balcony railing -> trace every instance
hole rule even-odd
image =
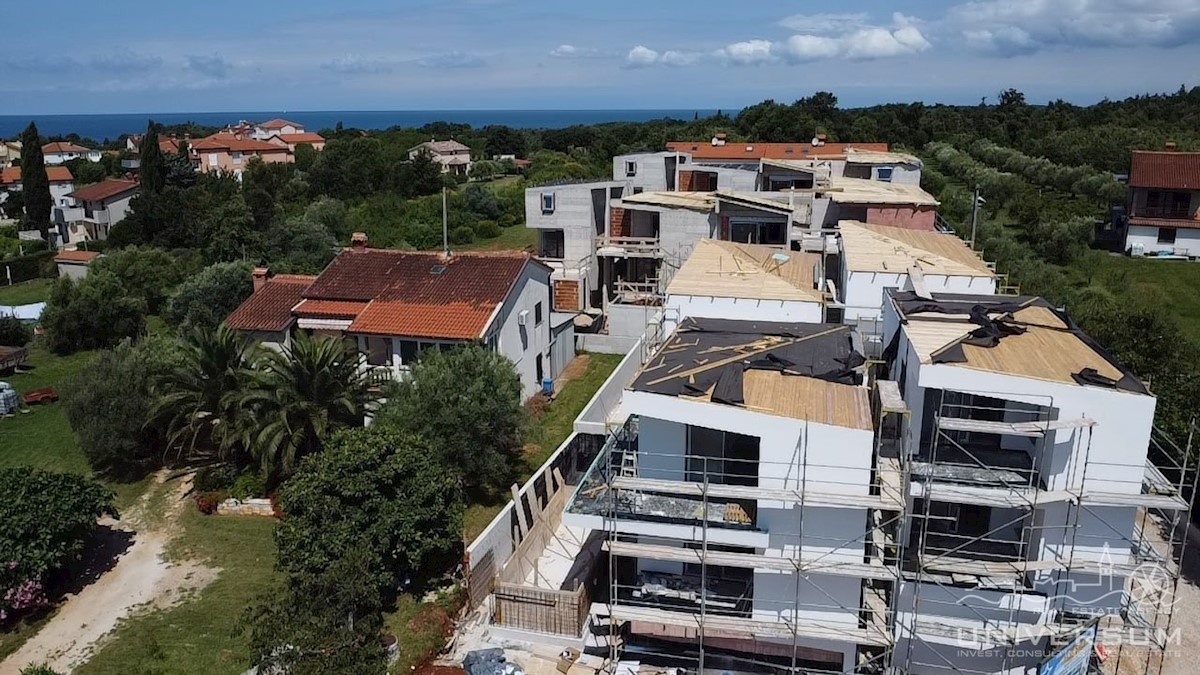
[[[1141,217],[1166,219],[1189,220],[1195,217],[1196,213],[1187,207],[1163,206],[1147,206],[1135,207],[1133,217]]]
[[[596,248],[617,248],[622,249],[625,255],[652,257],[660,255],[661,251],[658,237],[626,237],[605,236],[596,238]]]

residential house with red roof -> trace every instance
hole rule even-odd
[[[469,342],[480,342],[513,362],[527,397],[539,391],[543,379],[556,377],[574,355],[574,334],[570,317],[551,317],[549,289],[550,268],[523,252],[449,254],[369,248],[364,234],[356,233],[353,246],[343,251],[315,278],[268,276],[265,269],[255,270],[255,292],[225,320],[227,325],[274,346],[288,346],[294,330],[355,340],[369,367],[384,377],[401,378],[423,350],[449,348]]]
[[[106,239],[112,226],[124,219],[129,210],[131,199],[138,194],[139,184],[135,181],[119,179],[108,179],[79,188],[65,196],[72,202],[70,206],[54,208],[54,220],[61,227],[66,225],[69,242]]]
[[[21,156],[22,145],[20,141],[6,141],[0,140],[0,169],[4,169],[13,166],[14,162],[20,160]]]
[[[1125,249],[1135,255],[1167,253],[1192,257],[1200,256],[1200,152],[1178,152],[1171,147],[1164,151],[1134,151],[1132,155]]]
[[[88,148],[69,142],[52,142],[42,146],[44,160],[47,165],[55,165],[78,159],[86,159],[91,162],[96,163],[102,159],[102,151]]]
[[[315,150],[323,150],[325,145],[325,139],[317,133],[309,132],[301,132],[299,133],[285,133],[275,134],[266,139],[266,141],[280,146],[287,147],[290,152],[294,153],[298,145],[306,144],[310,146]]]
[[[253,137],[259,140],[268,140],[271,136],[301,134],[305,133],[305,127],[301,124],[279,118],[275,118],[258,124],[253,125]]]
[[[238,134],[220,133],[192,141],[189,145],[189,151],[198,170],[202,173],[218,172],[230,174],[239,178],[251,159],[256,157],[267,163],[290,163],[295,160],[288,147]]]
[[[470,147],[451,139],[442,141],[433,140],[419,144],[409,150],[409,158],[413,159],[422,153],[428,154],[433,160],[441,165],[443,173],[450,173],[463,176],[469,176],[472,165]]]
[[[60,277],[67,277],[77,281],[86,277],[91,264],[102,255],[98,252],[83,250],[63,250],[58,253],[54,259]]]

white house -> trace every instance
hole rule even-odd
[[[452,173],[456,175],[469,176],[472,165],[470,147],[451,139],[443,141],[432,140],[420,144],[409,149],[408,153],[410,161],[422,153],[426,153],[436,162],[441,165],[443,173]]]
[[[1072,636],[1094,618],[1103,617],[1137,628],[1156,625],[1163,589],[1143,587],[1147,583],[1170,583],[1170,550],[1156,546],[1146,536],[1158,526],[1141,509],[1173,514],[1189,508],[1162,471],[1147,460],[1156,401],[1143,384],[1060,311],[1036,297],[933,294],[922,298],[911,292],[889,291],[884,308],[887,369],[898,383],[911,417],[902,437],[911,470],[906,577],[897,608],[897,664],[913,674],[946,672],[947,662],[967,672],[1026,673],[1037,667],[1051,642]]]
[[[873,660],[890,641],[883,595],[897,582],[894,562],[885,560],[886,527],[875,528],[904,503],[893,461],[876,458],[869,390],[863,384],[863,358],[854,350],[852,331],[847,326],[688,318],[638,372],[620,402],[627,424],[609,440],[577,488],[562,517],[564,525],[596,532],[612,556],[607,605],[594,610],[593,624],[622,626],[624,659],[693,657],[698,632],[710,649],[706,667],[760,673],[757,667],[800,663],[813,670],[852,672],[857,665]]]
[[[66,198],[71,200],[71,206],[56,207],[54,211],[54,221],[61,227],[66,226],[69,243],[84,240],[103,240],[107,238],[112,226],[124,219],[129,210],[131,200],[138,194],[139,184],[135,181],[116,179],[107,179],[100,182],[82,187],[67,194]]]
[[[280,118],[275,118],[258,124],[253,125],[250,134],[253,139],[265,141],[274,136],[286,136],[306,133],[303,125]]]
[[[52,142],[42,146],[45,164],[54,165],[77,159],[84,159],[97,164],[102,158],[102,151],[88,148],[70,142]]]
[[[1200,257],[1200,153],[1169,151],[1136,151],[1132,154],[1125,250],[1134,255],[1181,255],[1191,257]]]
[[[91,264],[102,255],[98,252],[83,250],[62,250],[55,256],[54,260],[60,277],[65,277],[78,281],[86,277]]]
[[[796,251],[782,251],[773,247],[705,239],[698,242],[685,263],[674,275],[666,290],[663,333],[670,334],[678,323],[689,317],[797,323],[823,323],[826,295],[821,290],[824,277],[821,255]]]
[[[464,253],[447,256],[437,253],[367,248],[365,235],[356,233],[354,246],[341,252],[315,279],[296,277],[266,279],[266,270],[258,270],[260,289],[231,314],[225,323],[275,345],[287,344],[293,329],[356,340],[369,368],[380,378],[402,378],[423,350],[478,341],[510,359],[519,375],[526,398],[541,390],[543,380],[556,378],[563,361],[554,357],[550,313],[549,268],[525,253]],[[571,341],[570,331],[557,334]]]
[[[859,320],[876,320],[881,317],[886,289],[914,290],[918,286],[930,292],[961,293],[992,295],[998,290],[995,271],[954,234],[842,220],[838,225],[841,276],[837,281],[839,300],[842,306],[844,320],[849,324]]]

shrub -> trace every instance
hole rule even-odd
[[[236,499],[241,500],[253,498],[262,498],[266,493],[266,487],[265,482],[259,474],[254,472],[248,472],[240,474],[229,489],[230,496]]]
[[[495,221],[487,220],[483,220],[476,223],[473,229],[475,234],[479,237],[485,239],[491,239],[499,236],[501,232],[500,226]]]
[[[455,228],[449,232],[449,239],[450,243],[458,245],[469,244],[475,239],[475,232],[468,226],[463,225]]]
[[[223,494],[219,492],[205,492],[194,495],[194,500],[199,511],[207,516],[216,513],[218,505],[224,500]]]
[[[21,669],[19,675],[62,675],[53,669],[48,665],[44,663],[42,664],[30,664]]]
[[[184,332],[193,330],[212,331],[252,293],[251,264],[246,262],[224,262],[213,264],[181,284],[173,297],[167,302],[163,316],[167,323]]]
[[[238,478],[238,468],[230,464],[222,464],[213,466],[207,466],[198,470],[193,481],[193,487],[198,492],[208,492],[230,490]]]
[[[32,340],[33,334],[32,328],[28,325],[12,316],[0,316],[0,345],[7,346],[22,347]]]
[[[142,299],[130,295],[120,280],[112,272],[93,270],[77,285],[68,278],[60,279],[52,290],[50,299],[40,321],[46,332],[48,347],[57,354],[67,354],[83,350],[111,347],[126,338],[137,336],[144,331],[146,306]]]

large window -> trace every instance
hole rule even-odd
[[[1147,193],[1145,207],[1139,215],[1150,217],[1173,218],[1188,218],[1190,214],[1191,193],[1181,192],[1153,190]]]
[[[539,230],[539,256],[543,258],[556,259],[561,259],[565,257],[565,242],[564,231],[560,229],[553,230]]]
[[[1159,227],[1157,234],[1157,243],[1164,244],[1174,245],[1176,241],[1177,232],[1176,228],[1166,227]]]
[[[708,482],[718,484],[756,486],[758,482],[759,464],[759,438],[751,436],[694,426],[689,426],[686,453],[686,480],[693,482],[704,482],[706,475]]]
[[[765,222],[759,221],[740,221],[734,220],[731,224],[731,240],[740,243],[775,245],[786,245],[786,222],[782,220]]]

